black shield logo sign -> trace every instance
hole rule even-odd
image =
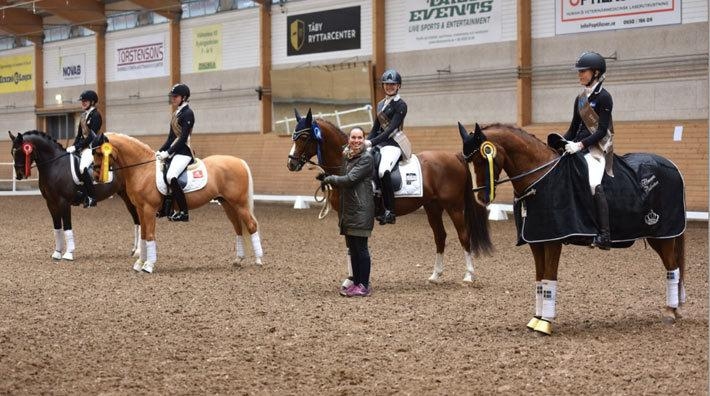
[[[299,51],[302,47],[304,43],[305,35],[305,25],[303,21],[299,20],[294,20],[290,25],[290,43],[292,47],[295,51]]]

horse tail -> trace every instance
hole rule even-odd
[[[490,237],[490,233],[487,208],[478,204],[474,199],[471,172],[466,162],[461,157],[460,159],[466,171],[466,179],[464,196],[465,204],[464,216],[469,235],[470,248],[472,253],[477,256],[483,253],[489,255],[493,252],[493,245]]]
[[[253,183],[253,179],[252,174],[250,170],[250,168],[246,161],[245,162],[242,158],[242,164],[243,162],[248,178],[248,204],[249,212],[253,214],[254,208],[254,202]]]

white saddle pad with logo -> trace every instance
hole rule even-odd
[[[78,185],[83,185],[83,181],[79,179],[79,169],[78,171],[79,158],[72,154],[68,155],[70,166],[70,172],[75,185],[80,186]],[[113,182],[114,175],[114,171],[109,171],[109,177],[107,183]],[[98,184],[101,182],[94,180],[92,184]]]
[[[195,158],[195,163],[188,166],[186,170],[179,177],[180,180],[186,179],[186,184],[183,189],[184,193],[188,193],[194,191],[204,188],[208,180],[208,175],[206,167],[201,159]],[[167,196],[168,190],[164,177],[162,167],[162,161],[156,161],[156,185],[160,193]]]
[[[399,161],[399,169],[402,180],[401,187],[398,191],[395,191],[395,197],[423,197],[423,183],[421,167],[418,157],[416,155],[412,155],[408,161]]]

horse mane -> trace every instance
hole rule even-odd
[[[153,156],[154,150],[150,146],[134,137],[125,134],[114,132],[106,132],[105,134],[109,140],[113,136],[121,138],[124,138],[133,143],[144,150],[144,151],[149,152]]]
[[[494,123],[484,126],[481,128],[484,133],[489,129],[501,129],[505,131],[513,133],[517,135],[526,140],[532,140],[540,143],[546,145],[543,141],[521,128],[516,125],[512,124],[498,123]]]
[[[63,150],[64,150],[64,146],[60,143],[53,137],[45,132],[37,130],[32,130],[22,133],[23,137],[27,135],[34,136],[38,136],[54,144]]]

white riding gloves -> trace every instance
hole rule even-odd
[[[66,148],[66,152],[72,154],[70,153],[74,153],[76,149],[76,147],[72,145],[73,146],[70,146]]]
[[[169,155],[167,151],[157,151],[156,154],[156,159],[161,160],[161,161],[167,159]]]
[[[565,152],[569,154],[574,154],[580,151],[584,148],[582,143],[580,142],[568,142],[565,146]]]

